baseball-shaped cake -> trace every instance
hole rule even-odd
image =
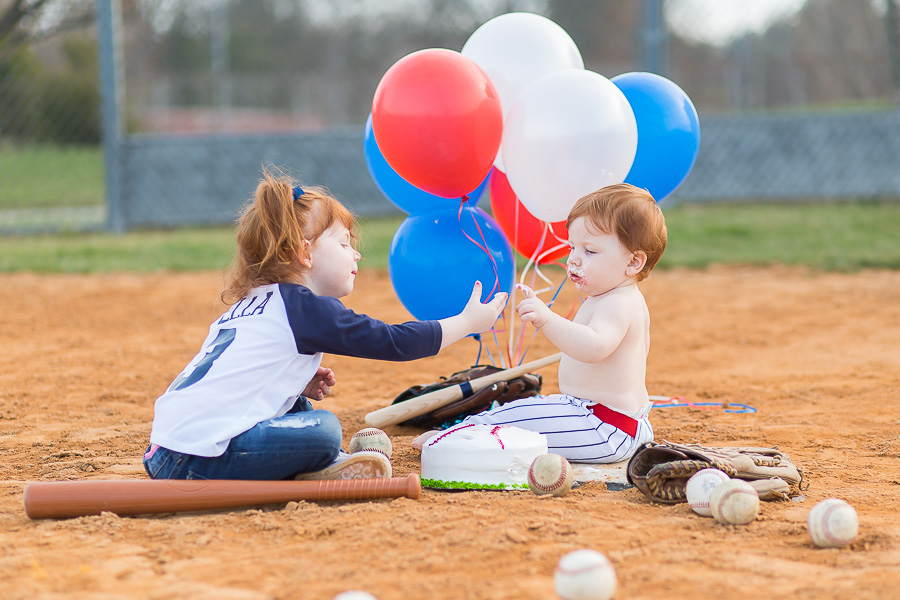
[[[423,445],[421,458],[422,464],[422,485],[426,487],[468,489],[528,489],[527,479],[530,466],[538,456],[548,454],[546,435],[508,425],[460,424],[431,437]]]

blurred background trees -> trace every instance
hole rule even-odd
[[[359,127],[365,122],[377,82],[394,61],[415,50],[431,47],[461,48],[470,33],[482,23],[502,12],[529,11],[543,14],[563,27],[577,43],[587,67],[608,77],[641,69],[641,47],[648,34],[644,12],[650,1],[575,0],[121,0],[128,123],[131,131],[272,131]],[[893,102],[900,87],[896,0],[791,0],[773,4],[768,19],[740,24],[739,13],[726,24],[724,5],[698,0],[666,0],[661,4],[665,17],[664,74],[685,89],[701,112],[878,106]],[[99,141],[96,53],[92,0],[0,0],[0,139],[82,144]],[[732,1],[732,13],[741,9]]]

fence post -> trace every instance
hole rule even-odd
[[[120,47],[118,35],[121,30],[120,0],[97,0],[98,49],[100,70],[102,139],[104,158],[106,200],[108,212],[107,219],[107,228],[118,233],[125,231],[125,218],[122,207],[121,177],[121,159],[122,124],[121,113],[123,87],[120,80],[118,53]]]
[[[641,43],[642,69],[663,76],[668,76],[669,66],[667,43],[668,34],[665,26],[662,8],[663,0],[643,0]]]
[[[892,101],[895,106],[900,106],[900,30],[900,21],[898,21],[898,13],[896,0],[887,0],[886,4],[885,21],[891,78],[892,90]]]

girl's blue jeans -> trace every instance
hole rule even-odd
[[[338,457],[342,436],[341,426],[336,416],[327,410],[313,409],[308,399],[300,397],[292,410],[283,416],[262,422],[231,440],[225,453],[216,457],[207,457],[185,454],[154,445],[149,446],[144,454],[143,465],[152,479],[202,479],[269,480],[289,479],[298,474],[324,469]]]

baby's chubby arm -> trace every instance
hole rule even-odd
[[[504,309],[507,300],[508,294],[504,292],[498,292],[489,302],[481,303],[481,295],[482,285],[480,281],[475,281],[471,296],[463,310],[459,315],[442,319],[438,321],[442,329],[441,350],[470,334],[481,333],[490,329],[494,324]]]
[[[528,286],[517,284],[517,288],[523,293],[523,299],[517,305],[515,310],[523,322],[530,322],[544,334],[563,353],[580,362],[597,363],[608,357],[620,344],[628,329],[627,319],[617,318],[617,314],[603,314],[595,313],[588,324],[582,324],[571,321],[552,311]],[[612,313],[616,313],[615,307],[611,307]]]

